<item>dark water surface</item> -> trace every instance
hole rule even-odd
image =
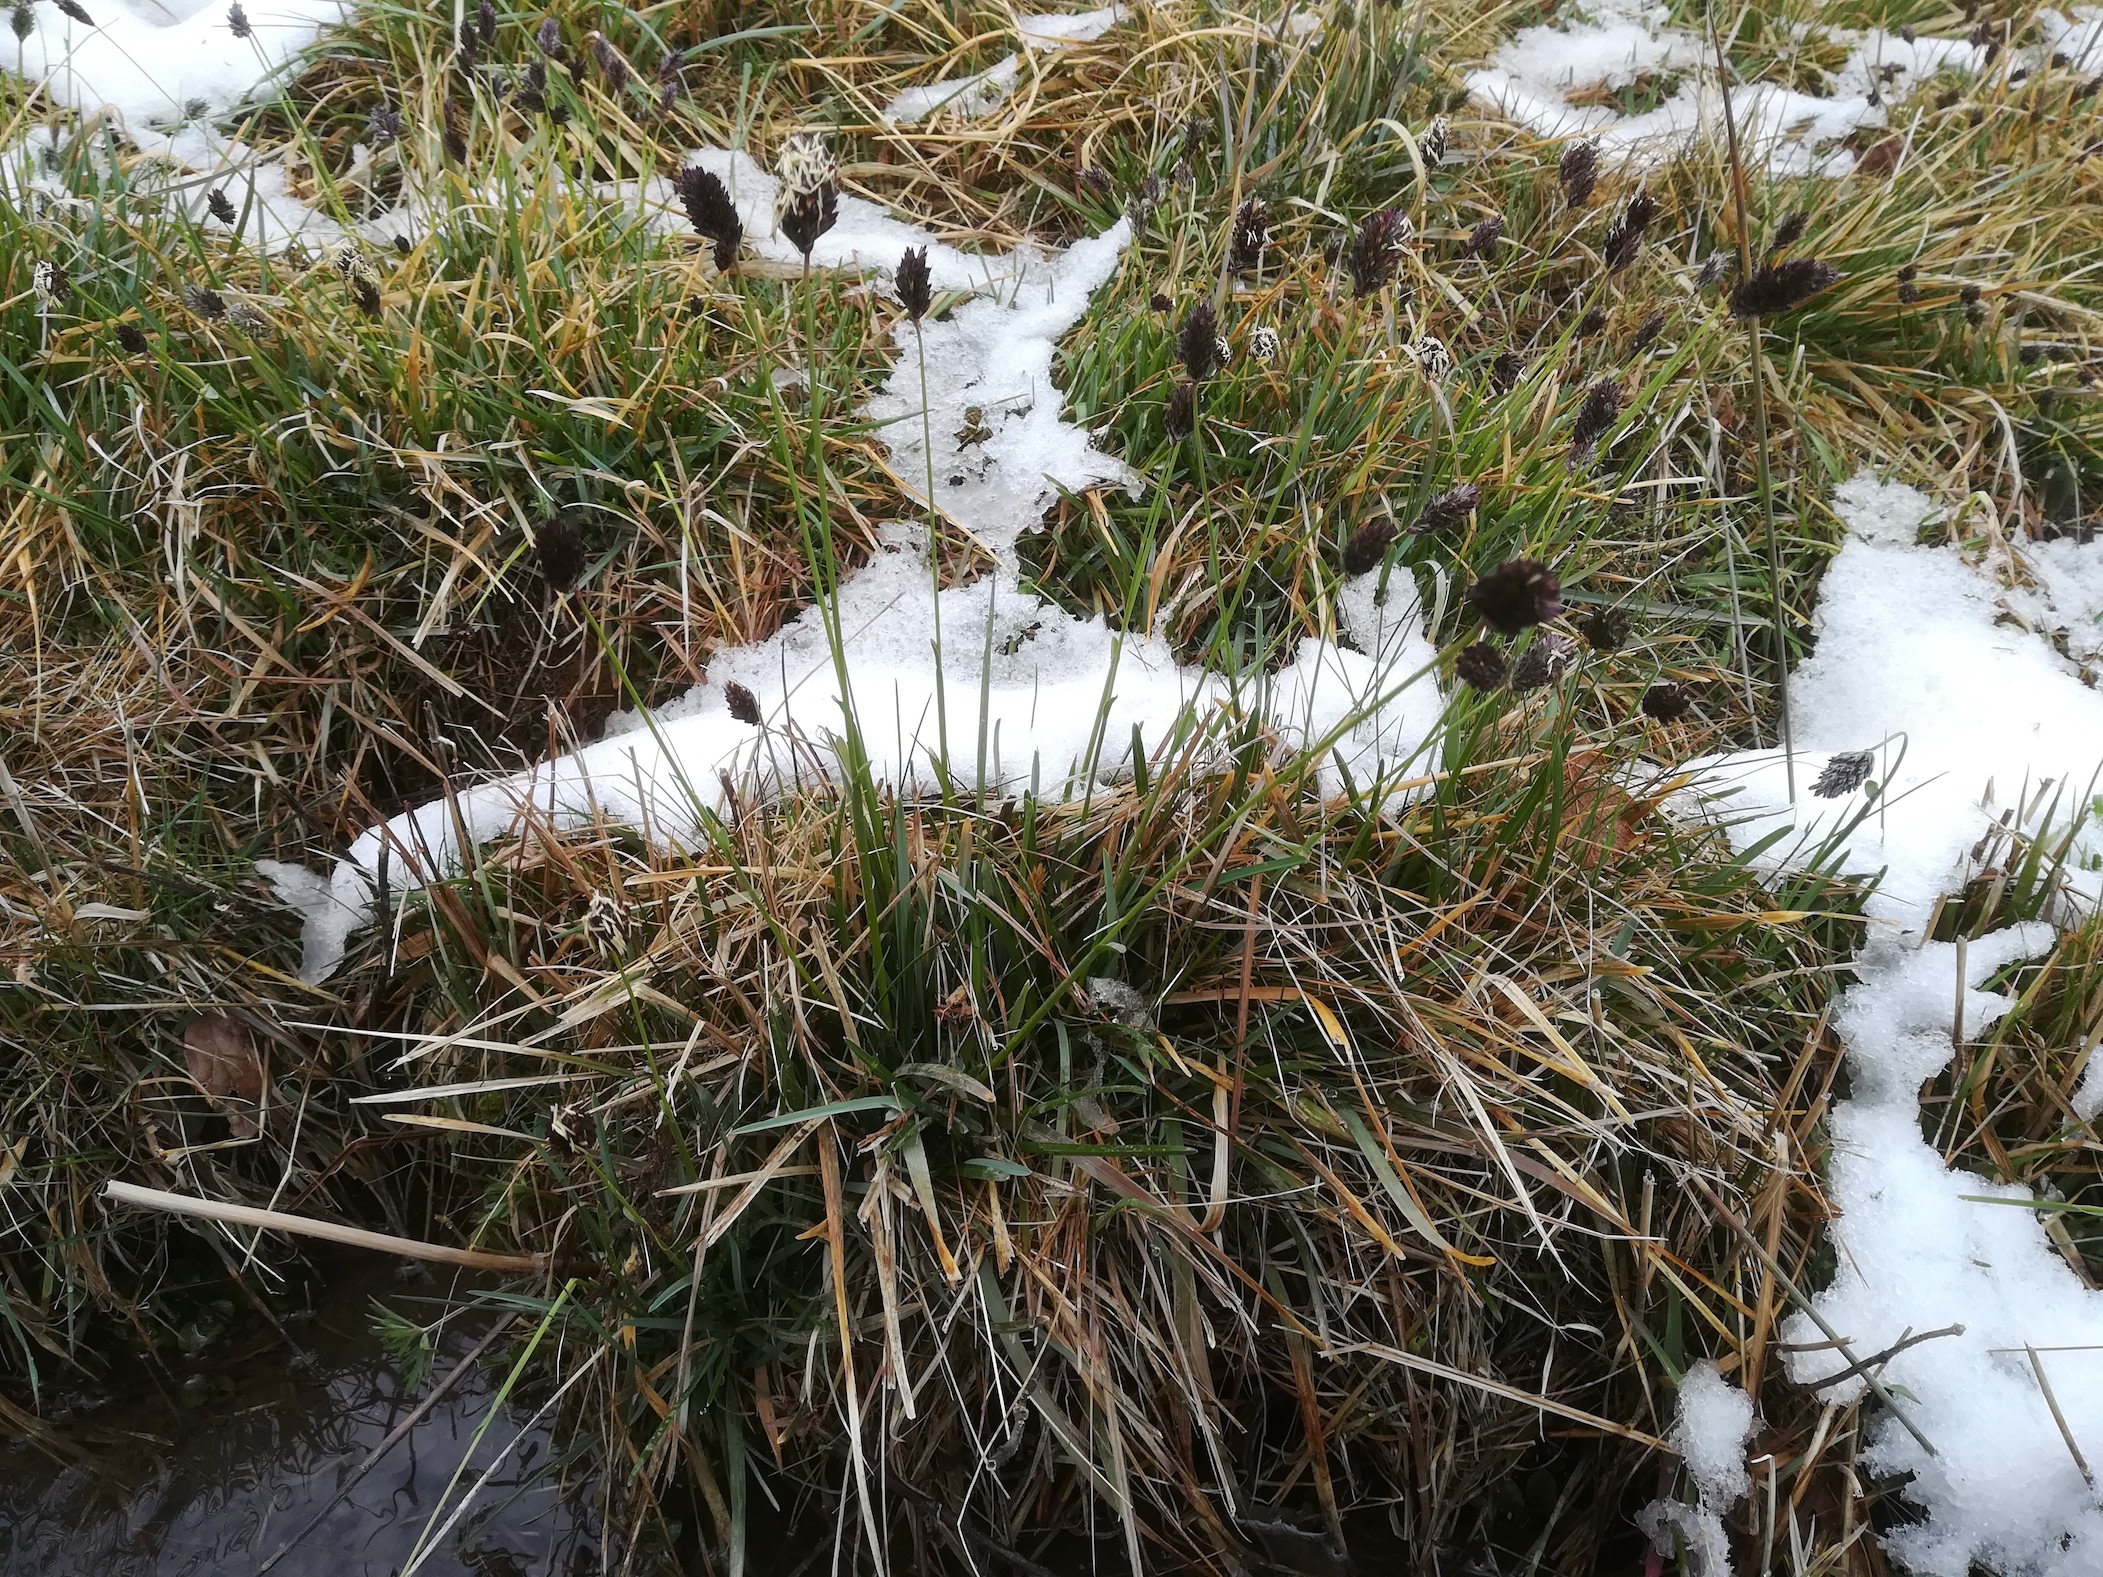
[[[248,1577],[321,1516],[271,1569],[272,1577],[397,1577],[415,1558],[428,1528],[435,1546],[417,1568],[420,1577],[548,1577],[603,1570],[587,1488],[563,1490],[556,1438],[545,1421],[527,1430],[539,1398],[492,1407],[506,1369],[498,1357],[471,1370],[333,1508],[330,1503],[358,1465],[456,1364],[493,1321],[478,1312],[441,1340],[428,1379],[405,1395],[400,1370],[374,1333],[372,1295],[402,1289],[354,1277],[334,1279],[311,1313],[282,1318],[284,1337],[251,1307],[199,1358],[163,1355],[164,1369],[120,1373],[96,1391],[48,1377],[43,1412],[50,1434],[44,1445],[10,1435],[0,1447],[0,1575],[24,1577]],[[437,1300],[388,1295],[384,1301],[426,1324],[438,1316]],[[448,1535],[435,1535],[492,1463],[497,1469]],[[472,1436],[486,1417],[490,1426],[471,1452]]]

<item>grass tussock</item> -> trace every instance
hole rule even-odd
[[[94,1203],[109,1177],[545,1260],[492,1293],[546,1337],[638,1548],[757,1570],[777,1524],[838,1529],[864,1563],[1030,1571],[1056,1536],[1100,1539],[1145,1569],[1310,1562],[1396,1538],[1423,1569],[1629,1570],[1632,1508],[1672,1487],[1672,1388],[1705,1355],[1760,1399],[1767,1463],[1735,1531],[1749,1570],[1872,1573],[1903,1487],[1866,1481],[1853,1411],[1825,1417],[1777,1376],[1774,1324],[1819,1271],[1821,1118],[1842,1076],[1825,1016],[1833,963],[1860,935],[1849,892],[1821,879],[1765,890],[1714,839],[1676,829],[1628,768],[1773,736],[1777,656],[1798,654],[1832,527],[1821,500],[1863,458],[1967,497],[1989,537],[2086,527],[2102,477],[2090,340],[2103,221],[2081,76],[1996,69],[1921,89],[1846,182],[1751,188],[1743,224],[1718,152],[1635,178],[1517,134],[1468,107],[1457,70],[1532,12],[1337,7],[1318,36],[1219,7],[1148,6],[1097,44],[1033,53],[997,112],[888,127],[889,95],[1007,55],[1005,12],[813,6],[500,15],[466,59],[445,15],[373,5],[241,127],[320,211],[349,225],[415,202],[402,246],[267,254],[189,218],[150,158],[9,83],[4,139],[45,138],[40,189],[0,195],[0,1039],[0,1327],[21,1408],[112,1341],[164,1342],[198,1289],[233,1274],[263,1297],[294,1244],[199,1235]],[[898,308],[872,280],[716,261],[710,241],[657,234],[624,184],[677,173],[698,144],[775,154],[813,126],[828,132],[841,184],[968,246],[1068,240],[1132,216],[1138,240],[1061,353],[1065,407],[1150,484],[1062,500],[1023,551],[1043,594],[1244,676],[1324,633],[1346,568],[1416,583],[1461,673],[1411,807],[1385,819],[1228,717],[1081,803],[901,802],[867,783],[738,810],[688,851],[530,827],[382,918],[324,990],[299,985],[293,924],[251,873],[258,856],[320,862],[382,816],[591,739],[613,708],[669,700],[831,586],[910,505],[857,410],[890,369]],[[2065,1195],[2064,1252],[2094,1276],[2092,1142],[2068,1106],[2103,995],[2093,931],[2064,941],[1931,1113],[1953,1159]],[[1477,657],[1478,583],[1517,560],[1552,571],[1562,617]],[[2035,860],[2015,849],[1943,929],[2035,911]],[[1783,8],[1730,45],[1747,81],[1796,70]],[[1776,532],[1763,528],[1753,433],[1759,367]],[[982,569],[963,532],[943,533],[944,574]]]

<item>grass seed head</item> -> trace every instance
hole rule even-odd
[[[1500,353],[1491,364],[1488,380],[1493,394],[1502,395],[1510,392],[1523,377],[1526,369],[1526,361],[1521,353],[1509,349]]]
[[[115,333],[116,340],[121,349],[129,354],[135,355],[144,354],[150,350],[150,343],[145,333],[136,324],[127,322],[117,326]]]
[[[1645,190],[1638,190],[1628,201],[1610,225],[1603,243],[1603,255],[1609,274],[1624,270],[1637,260],[1648,231],[1660,211],[1658,200]]]
[[[1558,576],[1549,566],[1535,559],[1521,557],[1505,561],[1475,583],[1467,596],[1477,615],[1494,630],[1509,636],[1559,617],[1563,610]]]
[[[91,16],[76,0],[55,0],[56,7],[67,17],[85,26],[91,27],[95,25]]]
[[[735,204],[722,180],[711,171],[695,166],[683,169],[676,182],[676,189],[690,224],[700,236],[712,244],[714,265],[719,272],[728,272],[735,264],[743,238],[743,227]]]
[[[1455,662],[1455,674],[1458,679],[1475,690],[1487,693],[1502,687],[1506,679],[1507,665],[1505,656],[1497,647],[1486,641],[1478,641],[1461,651]]]
[[[558,1106],[550,1115],[547,1133],[549,1147],[564,1158],[574,1158],[591,1150],[597,1143],[598,1123],[587,1102],[579,1101]],[[590,916],[588,912],[586,929],[590,929]]]
[[[1198,386],[1194,381],[1186,379],[1178,382],[1173,388],[1164,408],[1163,417],[1164,430],[1173,440],[1189,436],[1195,429],[1198,391]]]
[[[270,318],[255,304],[244,297],[234,296],[226,298],[225,305],[227,320],[236,327],[254,336],[268,336],[274,332],[275,326]]]
[[[1475,512],[1480,502],[1481,487],[1474,483],[1465,483],[1439,494],[1426,503],[1409,529],[1411,533],[1420,535],[1442,533],[1464,524]]]
[[[209,321],[224,321],[228,315],[225,299],[217,290],[195,284],[184,287],[184,300],[189,309],[199,317]]]
[[[593,894],[587,906],[584,922],[585,930],[602,958],[616,960],[626,956],[634,915],[633,908],[616,891],[600,890]]]
[[[656,71],[659,88],[659,101],[661,110],[668,111],[675,105],[683,90],[682,74],[687,56],[683,49],[669,49],[660,60]]]
[[[1557,631],[1542,631],[1512,666],[1509,683],[1515,692],[1524,693],[1545,688],[1560,681],[1573,666],[1578,652],[1575,640]]]
[[[1643,714],[1661,723],[1672,724],[1683,720],[1692,709],[1692,697],[1685,687],[1675,682],[1662,681],[1651,685],[1646,689],[1640,704]]]
[[[1746,320],[1785,314],[1800,308],[1839,279],[1838,270],[1823,261],[1811,258],[1798,258],[1762,267],[1736,287],[1731,296],[1731,315]]]
[[[20,41],[25,41],[36,28],[34,9],[29,0],[16,0],[11,10],[11,26],[15,37]]]
[[[1631,626],[1631,615],[1626,608],[1594,608],[1587,611],[1578,622],[1578,628],[1587,643],[1595,653],[1610,654],[1619,650],[1625,642]]]
[[[477,10],[476,24],[479,40],[485,48],[494,44],[498,25],[498,15],[491,0],[480,0]]]
[[[925,316],[931,304],[932,295],[931,278],[925,246],[905,249],[894,276],[894,287],[909,318],[917,323]]]
[[[1776,253],[1784,251],[1802,239],[1808,228],[1809,214],[1803,210],[1796,210],[1785,217],[1777,226],[1770,243],[1770,251]]]
[[[1505,234],[1506,222],[1502,215],[1491,215],[1477,223],[1471,230],[1461,249],[1461,257],[1488,257]]]
[[[1201,382],[1214,375],[1222,363],[1216,313],[1209,299],[1200,299],[1188,315],[1178,337],[1177,348],[1178,356],[1190,379]]]
[[[588,35],[593,60],[605,82],[609,94],[617,98],[625,91],[631,79],[632,73],[626,61],[603,34],[595,31]]]
[[[796,132],[786,140],[777,162],[778,189],[776,219],[778,228],[804,256],[807,264],[817,240],[837,223],[836,167],[823,136],[815,132]]]
[[[1450,145],[1450,120],[1442,114],[1434,117],[1419,139],[1419,151],[1427,171],[1435,169],[1443,162]]]
[[[1612,377],[1601,377],[1589,387],[1580,405],[1572,430],[1573,455],[1580,457],[1588,457],[1612,427],[1622,408],[1624,393],[1622,385]]]
[[[368,136],[376,148],[387,146],[399,140],[405,131],[403,120],[398,110],[391,104],[383,102],[370,111],[367,118]]]
[[[1269,241],[1269,222],[1267,205],[1260,199],[1252,197],[1241,203],[1235,212],[1230,243],[1229,267],[1232,272],[1242,275],[1254,273],[1261,268]]]
[[[571,590],[583,574],[587,565],[587,553],[582,534],[575,522],[566,515],[556,515],[543,523],[534,540],[535,559],[542,578],[550,592],[562,593]]]
[[[238,215],[229,197],[223,188],[214,188],[209,191],[207,198],[207,207],[213,218],[226,225],[234,225],[237,221]]]
[[[1639,327],[1630,344],[1631,354],[1639,355],[1649,349],[1663,333],[1668,321],[1666,313],[1661,310],[1652,312]]]
[[[1375,211],[1364,220],[1347,257],[1354,295],[1359,298],[1370,296],[1394,281],[1402,253],[1413,232],[1412,222],[1397,208],[1390,207]]]
[[[834,187],[826,186],[818,191],[791,198],[779,220],[779,229],[803,255],[807,263],[818,240],[837,223],[837,195]]]
[[[249,18],[238,0],[230,5],[227,15],[228,28],[235,39],[249,39],[253,31]]]
[[[1454,357],[1444,342],[1434,336],[1421,336],[1404,346],[1404,353],[1428,379],[1434,382],[1442,381],[1453,371]]]
[[[564,57],[566,50],[558,21],[551,15],[543,18],[535,32],[536,47],[548,58],[559,60]]]
[[[724,697],[732,719],[750,726],[761,726],[762,714],[757,699],[749,688],[734,680],[725,682]]]
[[[1578,320],[1573,331],[1573,337],[1579,340],[1591,339],[1606,328],[1609,314],[1603,308],[1595,306],[1586,310]]]
[[[1584,206],[1589,200],[1596,186],[1598,171],[1598,150],[1594,142],[1585,141],[1571,144],[1561,155],[1558,167],[1558,179],[1567,205],[1574,208]]]
[[[1838,752],[1830,758],[1811,786],[1811,793],[1817,797],[1831,799],[1851,794],[1867,781],[1875,765],[1874,751]]]
[[[1918,270],[1915,265],[1907,264],[1901,266],[1896,272],[1896,299],[1903,305],[1916,304],[1922,296],[1917,283]]]
[[[1268,363],[1275,360],[1281,352],[1282,342],[1278,330],[1270,325],[1259,325],[1250,332],[1248,347],[1250,356],[1260,363]]]
[[[1135,230],[1143,230],[1148,220],[1165,195],[1164,184],[1158,174],[1150,172],[1141,182],[1127,201],[1126,212]]]
[[[1361,527],[1346,541],[1341,562],[1346,574],[1354,576],[1365,574],[1378,566],[1399,533],[1393,522],[1383,517]]]
[[[32,269],[32,286],[41,308],[47,312],[64,307],[70,293],[70,277],[64,266],[51,259],[38,259]]]

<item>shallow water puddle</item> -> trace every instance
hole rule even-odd
[[[470,1371],[337,1501],[349,1477],[469,1351],[488,1322],[445,1338],[422,1385],[409,1392],[372,1329],[372,1283],[332,1283],[316,1314],[283,1323],[297,1353],[252,1308],[239,1311],[238,1328],[197,1359],[174,1357],[158,1377],[140,1366],[100,1394],[55,1386],[44,1414],[66,1463],[17,1436],[0,1446],[0,1573],[7,1577],[247,1577],[292,1544],[270,1569],[273,1577],[393,1577],[413,1561],[428,1529],[435,1536],[485,1469],[497,1467],[471,1506],[417,1569],[420,1577],[521,1577],[599,1569],[602,1551],[580,1494],[562,1489],[553,1436],[545,1422],[517,1438],[536,1408],[513,1397],[474,1443],[504,1375],[500,1361]],[[395,1294],[385,1300],[413,1319],[433,1320],[436,1300]]]

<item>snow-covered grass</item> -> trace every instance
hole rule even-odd
[[[1441,1569],[1640,1570],[1646,1554],[1872,1577],[1894,1558],[2078,1571],[2094,1408],[2087,1328],[2103,967],[2083,774],[2096,760],[2102,409],[2089,393],[2098,213],[2085,15],[2025,19],[1991,52],[1964,27],[1853,10],[1751,17],[1730,41],[1756,264],[1789,213],[1839,282],[1766,328],[1782,602],[1771,596],[1753,491],[1747,341],[1704,263],[1740,241],[1704,44],[1683,15],[1412,10],[857,11],[761,7],[713,37],[682,13],[523,13],[363,11],[282,73],[298,17],[201,12],[166,32],[158,76],[122,65],[129,11],[93,31],[36,6],[0,200],[0,630],[0,932],[6,1329],[24,1375],[178,1310],[210,1247],[93,1202],[106,1177],[508,1252],[545,1252],[568,1285],[560,1363],[604,1349],[585,1427],[715,1560],[759,1570],[761,1503],[808,1509],[863,1567],[993,1566],[1057,1529],[1106,1531],[1100,1562],[1311,1560],[1379,1514]],[[1520,556],[1554,567],[1567,614],[1493,646],[1534,688],[1471,689],[1475,581]],[[837,220],[804,255],[777,216],[788,133],[817,126],[841,162]],[[745,232],[734,270],[716,272],[673,183],[689,167],[721,177]],[[1390,204],[1413,225],[1391,283],[1353,290],[1357,229]],[[1601,139],[1599,190],[1573,204],[1556,169],[1578,123]],[[1773,717],[1777,622],[1793,660],[1795,807]],[[1617,269],[1606,236],[1642,179],[1662,210]],[[916,324],[896,292],[905,250],[926,247],[933,301]],[[1237,206],[1267,205],[1262,258],[1229,273]],[[1811,795],[1835,753],[1869,750],[1868,783]],[[898,112],[993,65],[1001,93]],[[1178,393],[1210,336],[1185,325],[1209,302],[1225,361]],[[1623,398],[1589,448],[1573,432],[1605,378]],[[252,1084],[196,1048],[253,1045]],[[301,930],[264,872],[327,918]],[[1662,114],[1678,157],[1631,139]]]
[[[1993,1570],[2076,1575],[2103,1559],[2103,1514],[2084,1465],[2103,1448],[2103,1297],[2047,1236],[2032,1189],[1951,1165],[1923,1136],[1921,1097],[1967,1042],[1984,1040],[2016,1004],[2007,992],[1981,989],[2015,965],[2053,952],[2058,931],[2044,920],[1927,941],[1944,904],[1989,870],[2027,869],[2040,913],[2079,926],[2103,895],[2103,697],[2042,633],[2082,625],[2084,586],[2103,565],[2103,543],[2045,542],[2053,571],[2012,596],[1997,575],[2022,576],[2019,554],[1995,538],[1978,565],[1965,559],[1962,527],[1920,492],[1861,472],[1837,489],[1833,505],[1849,535],[1821,585],[1814,653],[1790,679],[1804,793],[1790,806],[1785,767],[1768,755],[1695,762],[1696,797],[1729,822],[1731,840],[1769,870],[1813,862],[1876,879],[1864,911],[1873,922],[1833,1021],[1846,1048],[1852,1095],[1834,1111],[1830,1175],[1836,1269],[1831,1286],[1784,1326],[1792,1377],[1829,1398],[1858,1398],[1869,1382],[1823,1336],[1845,1331],[1857,1352],[1891,1354],[1880,1379],[1902,1410],[1879,1419],[1865,1458],[1877,1472],[1911,1475],[1909,1496],[1928,1516],[1892,1535],[1888,1547],[1907,1568],[1935,1577],[1964,1577],[1978,1562]],[[1814,787],[1866,748],[1856,784]],[[2092,1081],[2075,1094],[2070,1115],[2093,1120]]]

